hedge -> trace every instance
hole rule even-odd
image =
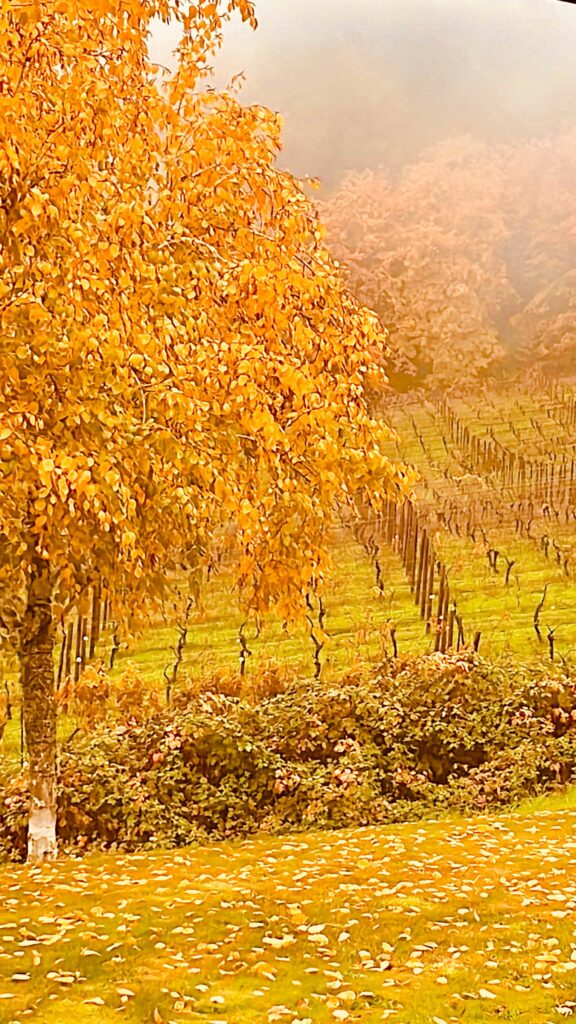
[[[142,701],[142,708],[119,714],[116,701],[114,717],[64,746],[60,757],[58,831],[63,849],[168,847],[241,835],[259,830],[275,832],[313,828],[331,828],[424,818],[453,810],[465,813],[512,805],[527,794],[535,794],[571,780],[576,764],[576,677],[548,666],[530,670],[514,664],[492,664],[474,655],[428,656],[351,673],[334,683],[296,680],[282,692],[254,699],[185,686],[172,707],[162,709],[157,701]],[[25,854],[27,778],[21,773],[0,787],[0,852],[16,860]]]

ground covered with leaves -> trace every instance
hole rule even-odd
[[[126,1021],[176,1024],[206,1020],[216,1024],[305,1024],[343,1021],[445,1024],[503,1020],[547,1024],[573,1015],[576,957],[574,852],[576,848],[576,811],[546,811],[525,816],[361,829],[286,838],[271,837],[183,851],[90,856],[82,861],[67,860],[40,868],[4,867],[0,880],[0,1022],[29,1020],[42,1024]]]

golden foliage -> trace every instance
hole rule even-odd
[[[352,302],[324,245],[315,212],[297,180],[275,168],[280,129],[279,116],[259,106],[242,107],[234,96],[205,90],[201,76],[232,11],[255,25],[249,0],[200,0],[191,6],[171,0],[43,0],[23,6],[0,0],[0,570],[0,581],[11,594],[22,590],[35,552],[50,564],[56,609],[64,607],[101,577],[117,609],[143,610],[150,597],[161,596],[166,574],[184,564],[197,567],[209,554],[220,532],[234,524],[240,552],[239,583],[247,604],[262,610],[276,603],[287,618],[297,613],[303,592],[321,580],[326,564],[325,533],[338,503],[354,504],[356,493],[368,490],[373,501],[406,488],[406,475],[383,455],[386,430],[368,414],[364,384],[370,375],[383,380],[382,359],[387,344],[375,317]],[[149,61],[147,38],[154,17],[178,20],[183,31],[175,73],[164,72]]]

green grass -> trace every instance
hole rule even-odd
[[[377,592],[373,570],[367,555],[359,544],[349,538],[333,544],[333,576],[328,582],[324,599],[326,614],[325,629],[330,636],[322,653],[323,675],[337,675],[358,661],[377,662],[383,658],[387,620],[396,623],[399,645],[406,650],[424,650],[429,645],[414,605],[399,558],[391,551],[383,551],[385,590],[383,598]],[[181,672],[196,677],[223,670],[236,670],[239,665],[239,647],[238,632],[243,620],[232,587],[232,577],[224,572],[207,585],[204,597],[204,608],[191,619]],[[246,637],[252,654],[247,663],[247,672],[254,671],[269,661],[289,665],[304,678],[314,671],[314,647],[304,625],[286,630],[277,618],[270,616],[257,637],[253,627],[247,626]],[[114,672],[121,672],[130,661],[135,663],[142,675],[153,684],[162,679],[164,669],[174,661],[171,649],[178,637],[174,626],[157,623],[118,655]]]
[[[506,1021],[548,1024],[573,1007],[576,961],[574,856],[576,849],[576,810],[522,813],[495,818],[269,838],[173,852],[90,856],[38,868],[6,867],[0,878],[0,1022],[30,1020],[38,1024],[107,1024],[120,1018],[133,1023],[223,1021],[234,1024],[354,1021],[370,1024],[388,1019],[403,1024]]]
[[[515,813],[522,815],[528,815],[542,811],[546,811],[551,812],[569,810],[576,810],[576,785],[569,785],[554,792],[526,798],[515,809]]]

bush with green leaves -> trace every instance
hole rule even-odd
[[[422,657],[350,674],[336,682],[298,681],[271,696],[244,697],[191,687],[180,692],[175,706],[163,709],[151,701],[117,716],[85,736],[79,732],[61,752],[58,826],[62,848],[173,846],[240,835],[260,829],[277,832],[315,827],[331,828],[433,816],[451,809],[470,813],[508,804],[570,780],[576,769],[576,674],[547,667],[527,669],[514,664],[492,664],[475,655]],[[18,775],[0,790],[0,850],[10,857],[21,857],[25,851],[26,779]]]

